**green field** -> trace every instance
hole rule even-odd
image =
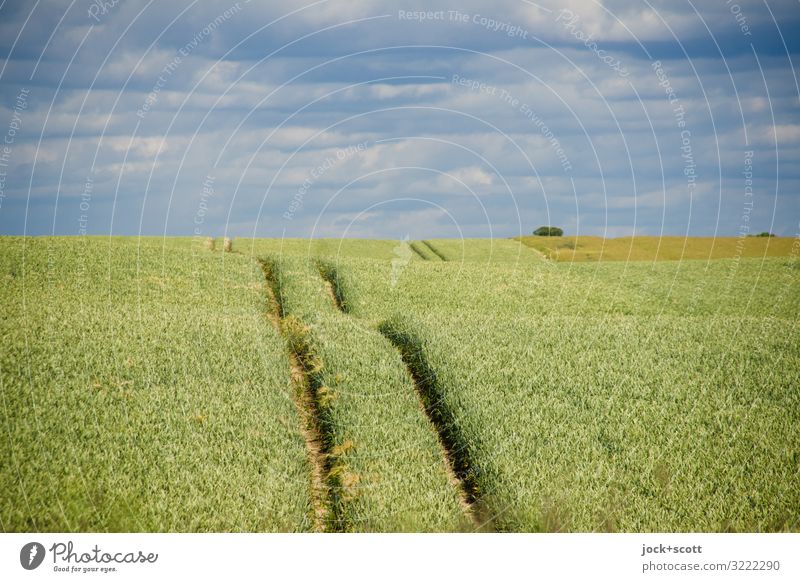
[[[235,254],[214,254],[187,240],[100,238],[77,239],[0,238],[3,351],[0,359],[3,441],[0,457],[0,526],[6,531],[312,531],[306,452],[289,386],[289,367],[281,337],[266,323],[262,271],[251,261]]]
[[[791,238],[765,237],[710,237],[644,236],[613,238],[605,238],[593,236],[552,237],[546,236],[527,236],[516,239],[525,245],[540,252],[549,259],[566,262],[696,260],[784,257],[800,252],[800,242]]]
[[[559,246],[569,239],[372,241],[368,240],[234,239],[232,253],[191,239],[79,238],[5,238],[0,239],[3,350],[0,360],[3,435],[0,453],[0,528],[13,531],[798,531],[800,516],[800,260],[791,239],[748,239],[742,253],[725,240],[663,239],[660,247],[638,239],[579,240],[566,257]]]

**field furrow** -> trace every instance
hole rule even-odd
[[[425,413],[437,432],[444,457],[450,470],[451,478],[460,491],[462,506],[474,524],[476,531],[491,531],[492,526],[490,513],[482,502],[480,493],[481,489],[475,475],[475,464],[471,458],[470,447],[443,398],[435,373],[431,368],[423,351],[421,343],[403,327],[402,322],[388,321],[379,325],[379,330],[398,350],[412,377]]]
[[[471,528],[459,501],[459,489],[449,480],[447,465],[441,454],[436,434],[421,410],[412,379],[393,345],[379,333],[342,312],[336,305],[317,264],[301,256],[294,259],[273,259],[275,287],[285,322],[292,322],[291,343],[302,345],[309,358],[305,367],[315,389],[324,436],[330,440],[327,444],[329,471],[336,500],[339,530],[374,531],[458,531]],[[333,281],[338,279],[327,270]]]
[[[307,456],[310,468],[310,496],[313,507],[314,531],[321,532],[327,531],[341,523],[341,519],[333,513],[337,508],[331,497],[331,479],[329,462],[330,454],[329,444],[331,439],[324,436],[317,396],[318,386],[314,385],[308,366],[313,357],[306,347],[291,342],[291,322],[287,322],[282,316],[283,312],[275,291],[276,281],[273,265],[262,261],[262,270],[265,277],[269,308],[268,316],[274,327],[285,339],[287,346],[287,354],[290,364],[294,400],[300,421],[301,433],[305,441]]]
[[[442,261],[448,261],[445,255],[441,252],[429,241],[423,239],[422,244]]]
[[[412,251],[420,258],[425,261],[440,261],[439,257],[434,253],[425,245],[419,241],[413,241],[409,243],[409,245]]]

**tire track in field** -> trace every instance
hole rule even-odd
[[[431,261],[430,257],[427,255],[427,251],[421,248],[416,241],[409,243],[409,246],[414,253],[420,258],[425,261]]]
[[[458,489],[462,506],[475,526],[476,531],[493,531],[491,515],[488,509],[482,501],[476,477],[478,473],[477,466],[472,460],[466,440],[458,425],[452,412],[445,404],[436,375],[430,365],[418,339],[393,322],[385,321],[379,325],[378,329],[397,349],[412,378],[426,416],[436,431],[451,478]]]
[[[301,433],[305,442],[311,473],[310,493],[313,511],[314,530],[318,532],[337,531],[342,520],[338,518],[331,487],[330,462],[331,454],[323,425],[317,400],[316,390],[310,374],[310,360],[314,357],[299,346],[297,341],[292,340],[294,321],[288,321],[283,310],[279,285],[273,265],[266,261],[259,261],[265,278],[269,309],[268,317],[286,344],[290,362],[292,389],[292,396],[301,421]]]
[[[448,260],[445,255],[435,248],[432,243],[427,240],[420,241],[443,262],[447,262]]]
[[[544,262],[550,264],[554,262],[548,255],[536,248],[532,246],[527,245],[522,241],[521,237],[513,237],[511,240],[518,242],[523,248],[531,250],[536,255]]]
[[[465,439],[458,428],[452,413],[443,403],[440,390],[436,382],[436,376],[430,367],[417,339],[405,333],[388,321],[379,325],[378,330],[397,350],[412,380],[420,401],[420,407],[431,425],[437,437],[449,481],[458,492],[459,502],[464,512],[474,526],[475,531],[493,531],[490,514],[480,498],[478,485],[475,480],[475,464],[471,461]],[[344,313],[349,313],[342,306],[346,306],[342,281],[335,267],[322,261],[318,266],[334,305]]]
[[[346,314],[349,313],[349,306],[345,298],[342,281],[339,276],[338,271],[332,264],[322,260],[317,260],[317,268],[326,288],[328,294],[338,310]]]

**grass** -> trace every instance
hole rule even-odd
[[[282,256],[295,256],[300,255],[315,259],[325,259],[335,262],[350,259],[369,259],[390,261],[401,255],[401,241],[389,240],[345,239],[261,239],[239,238],[235,242],[235,249],[246,255],[254,257],[269,255]],[[431,239],[422,241],[408,241],[413,251],[411,261],[425,260],[435,262],[444,260],[451,262],[514,263],[523,264],[542,260],[542,255],[516,240],[506,239]],[[217,243],[217,248],[222,248],[221,238]]]
[[[537,237],[558,251],[547,261],[548,248],[529,248],[530,241],[413,240],[427,256],[401,260],[396,241],[235,239],[232,253],[189,239],[0,239],[3,352],[0,356],[3,444],[0,454],[1,528],[12,531],[310,531],[321,513],[333,531],[463,531],[489,519],[489,529],[512,531],[796,531],[800,526],[800,273],[797,249],[784,239],[715,240],[713,253],[706,239],[662,239],[658,254],[644,238],[603,240]],[[311,398],[296,409],[290,363],[301,365]],[[302,425],[313,414],[322,444],[315,463]],[[320,512],[311,475],[317,470],[325,481],[328,511]],[[277,299],[278,331],[268,322],[268,281]],[[565,260],[597,248],[620,260]],[[693,261],[666,260],[678,249]],[[709,259],[734,248],[733,259]],[[766,251],[780,257],[747,258]],[[258,259],[268,261],[266,280]]]
[[[638,236],[607,239],[592,236],[564,237],[525,236],[518,238],[523,244],[537,250],[550,259],[563,262],[612,261],[649,261],[697,259],[702,260],[778,257],[785,257],[791,255],[795,239],[790,238],[728,237],[711,237],[703,238]]]
[[[34,239],[4,238],[0,240],[0,274],[3,278],[0,371],[2,446],[0,450],[0,527],[6,531],[306,531],[311,528],[308,468],[296,414],[289,392],[289,369],[281,339],[265,319],[263,277],[250,259],[206,250],[203,241],[147,239]]]
[[[334,498],[332,530],[339,531],[448,531],[466,529],[469,524],[459,502],[457,489],[448,478],[445,458],[437,442],[435,431],[424,414],[411,377],[396,349],[379,333],[341,311],[335,301],[336,290],[328,291],[322,273],[334,281],[337,288],[345,283],[338,279],[331,264],[321,266],[301,255],[293,258],[267,257],[290,343],[303,360],[313,388],[329,458],[329,481]]]
[[[541,260],[541,255],[515,240],[505,239],[431,239],[424,242],[430,246],[445,260],[451,262],[509,263],[524,264]]]
[[[375,326],[389,325],[415,340],[435,381],[440,406],[454,423],[471,460],[470,475],[498,529],[514,531],[796,531],[800,494],[800,438],[795,428],[800,420],[800,335],[796,323],[800,308],[800,284],[793,263],[780,259],[694,263],[550,265],[540,262],[533,272],[507,267],[413,263],[395,289],[388,289],[389,268],[379,263],[354,263],[349,274],[354,283],[349,299],[353,315]]]
[[[391,260],[395,255],[395,250],[401,242],[390,240],[351,239],[260,239],[236,238],[234,248],[243,254],[253,257],[269,255],[303,255],[313,258],[325,258],[335,260],[342,258],[366,258],[384,260]]]

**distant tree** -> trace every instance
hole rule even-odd
[[[761,233],[752,235],[748,235],[748,236],[753,237],[775,237],[776,235],[772,233],[768,232],[763,232]]]
[[[542,226],[533,231],[533,235],[538,236],[563,236],[563,231],[561,228],[550,226]]]

